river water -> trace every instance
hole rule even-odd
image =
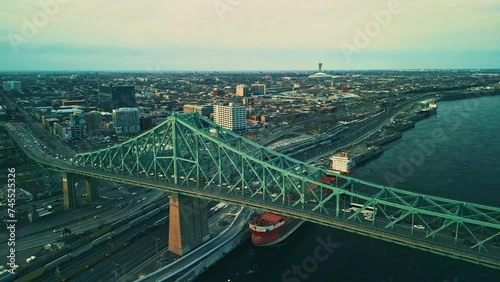
[[[244,243],[199,277],[197,281],[288,281],[292,282],[307,281],[437,281],[441,282],[470,281],[500,281],[500,271],[363,236],[306,222],[293,234],[279,245],[270,247],[254,247],[250,241]],[[500,96],[473,99],[439,102],[438,114],[418,122],[415,128],[404,132],[402,139],[388,145],[384,154],[355,169],[353,177],[420,193],[500,207]],[[327,241],[334,242],[335,247],[329,249],[322,247]]]

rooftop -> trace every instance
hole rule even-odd
[[[311,78],[332,78],[332,75],[329,75],[325,73],[321,72],[318,72],[316,73],[307,77]]]

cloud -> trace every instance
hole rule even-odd
[[[389,1],[373,1],[363,0],[341,1],[318,0],[302,1],[227,0],[149,0],[137,1],[103,0],[69,0],[66,4],[61,4],[57,13],[50,17],[50,22],[38,31],[36,35],[20,48],[24,55],[42,61],[49,50],[61,50],[56,55],[64,56],[68,61],[75,62],[70,56],[82,55],[82,49],[94,54],[109,53],[99,58],[111,62],[143,58],[148,61],[151,55],[177,54],[180,66],[190,63],[186,54],[196,57],[198,64],[217,67],[215,59],[202,54],[209,54],[214,49],[219,61],[228,62],[222,67],[233,68],[233,58],[243,64],[257,65],[286,60],[280,54],[296,55],[300,57],[315,58],[318,52],[330,58],[341,59],[338,55],[340,42],[352,42],[355,28],[364,29],[367,23],[373,20],[373,13],[386,9]],[[367,55],[374,54],[406,52],[484,52],[491,55],[500,45],[500,38],[496,29],[500,24],[500,3],[489,0],[449,0],[442,3],[432,0],[399,0],[403,8],[401,13],[393,15],[390,24],[382,29],[363,51]],[[40,2],[24,0],[19,1],[7,0],[0,15],[0,44],[9,43],[8,34],[21,34],[25,20],[30,21],[36,13],[43,12]],[[225,12],[222,19],[213,5],[217,1],[227,4],[231,9]],[[13,49],[5,48],[2,56],[8,57],[14,54]],[[261,61],[255,55],[260,50],[268,62]],[[224,58],[223,52],[231,52],[228,58]],[[134,53],[134,56],[125,57],[125,53]],[[43,55],[36,50],[45,50]],[[295,57],[288,57],[289,62]]]

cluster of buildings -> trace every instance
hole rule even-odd
[[[250,85],[250,87],[244,84],[240,84],[236,86],[236,95],[242,97],[248,97],[251,95],[257,95],[255,96],[262,95],[266,95],[266,84],[260,83],[255,83]]]
[[[95,73],[89,72],[67,73],[39,73],[13,74],[0,76],[4,92],[11,94],[18,104],[30,112],[61,139],[80,139],[98,135],[127,134],[149,129],[163,121],[174,112],[197,112],[226,128],[241,133],[247,128],[263,126],[267,124],[282,124],[315,116],[334,114],[339,119],[358,118],[371,112],[380,111],[382,107],[425,91],[437,91],[481,86],[493,81],[498,85],[498,77],[469,71],[334,71],[324,71],[321,63],[317,70],[264,73],[196,72],[189,73],[163,72],[135,73]]]
[[[98,102],[96,106],[89,106],[86,100],[62,100],[55,110],[54,105],[41,107],[26,107],[34,114],[35,118],[41,122],[43,126],[52,131],[54,135],[63,140],[80,140],[85,138],[99,135],[103,129],[112,134],[118,134],[137,133],[142,129],[148,129],[152,127],[152,122],[146,118],[141,119],[139,110],[136,106],[135,87],[133,86],[103,85],[99,87],[98,98]],[[30,102],[20,98],[20,102]]]

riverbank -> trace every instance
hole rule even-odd
[[[402,138],[402,132],[415,127],[415,123],[437,113],[437,106],[434,102],[434,98],[429,100],[414,104],[406,108],[393,119],[377,132],[368,138],[362,143],[358,144],[353,147],[346,146],[346,152],[353,158],[357,165],[361,164],[383,153],[384,149],[383,146]]]
[[[459,91],[447,92],[444,94],[442,94],[439,100],[442,101],[456,100],[463,99],[468,99],[484,97],[498,95],[500,95],[500,88],[495,88],[497,89],[492,88],[492,89],[465,91]]]

